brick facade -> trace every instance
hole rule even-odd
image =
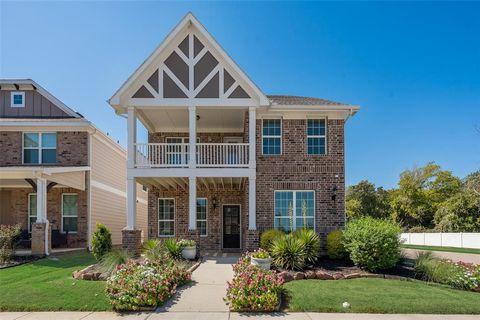
[[[87,247],[88,243],[87,235],[88,233],[88,210],[87,191],[82,191],[70,188],[52,188],[47,195],[47,218],[50,223],[51,230],[61,230],[61,226],[62,220],[61,216],[62,198],[62,193],[73,193],[78,194],[78,216],[77,221],[78,225],[78,229],[77,233],[70,233],[68,236],[68,247]],[[30,188],[9,188],[10,200],[10,213],[14,218],[10,220],[14,224],[21,224],[23,230],[28,229],[28,195],[35,192]]]
[[[53,166],[88,166],[88,132],[57,132],[57,162]],[[22,132],[0,131],[0,166],[23,166],[22,151]],[[30,166],[33,164],[28,164],[26,165]],[[52,166],[51,164],[46,166]]]

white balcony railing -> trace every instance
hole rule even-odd
[[[189,153],[189,143],[183,143],[173,144],[171,143],[136,143],[136,152],[135,167],[188,167]],[[197,156],[196,167],[248,167],[248,143],[197,143]]]

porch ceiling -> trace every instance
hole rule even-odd
[[[241,177],[197,177],[197,190],[207,191],[214,190],[230,190],[234,189],[241,190],[245,189],[247,184],[247,178]],[[188,178],[180,177],[164,178],[166,177],[151,177],[149,178],[137,178],[137,181],[141,184],[148,187],[155,187],[162,191],[183,190],[188,192]]]
[[[197,108],[197,132],[243,132],[244,128],[245,109],[207,109]],[[139,118],[146,127],[150,127],[158,132],[188,132],[188,110],[185,108],[171,108],[167,109],[144,109],[139,111]]]

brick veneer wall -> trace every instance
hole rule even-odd
[[[150,188],[148,195],[148,239],[158,238],[158,198],[175,198],[175,238],[181,238],[194,239],[198,241],[200,250],[215,250],[217,251],[222,249],[222,215],[223,217],[222,205],[227,204],[239,204],[241,207],[241,223],[242,227],[241,246],[245,248],[245,235],[247,230],[248,220],[248,207],[245,201],[245,192],[237,189],[213,190],[208,191],[204,190],[197,190],[197,198],[208,198],[208,203],[207,220],[208,236],[204,237],[200,237],[194,232],[188,230],[188,190],[183,190],[161,191],[156,188]],[[212,202],[214,196],[217,200],[217,208],[214,209]]]
[[[49,221],[52,230],[61,230],[61,211],[62,193],[74,193],[78,194],[78,217],[77,221],[78,225],[78,230],[76,234],[71,233],[68,237],[68,243],[69,247],[86,247],[88,243],[87,239],[88,227],[88,209],[87,192],[69,188],[52,188],[47,195],[47,218]],[[35,192],[30,188],[13,188],[11,191],[10,213],[14,216],[13,223],[22,225],[22,229],[28,229],[28,194]]]
[[[57,163],[53,164],[53,166],[88,166],[88,132],[57,132]],[[22,132],[16,132],[0,131],[0,166],[21,166],[23,161],[22,158]],[[28,164],[30,167],[32,164]]]
[[[306,134],[307,120],[283,120],[282,122],[282,155],[276,156],[262,156],[261,120],[257,120],[256,126],[257,138],[256,144],[257,148],[257,156],[256,160],[257,170],[256,191],[257,227],[260,232],[266,229],[273,228],[274,222],[274,190],[315,190],[315,226],[322,239],[323,247],[325,244],[326,236],[330,231],[343,227],[345,222],[345,203],[344,148],[344,120],[327,120],[327,155],[307,155]],[[337,186],[336,201],[332,200],[332,189]]]

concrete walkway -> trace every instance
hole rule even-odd
[[[187,320],[254,320],[276,320],[280,318],[287,320],[470,320],[479,319],[479,315],[420,315],[416,314],[408,315],[359,314],[331,313],[292,313],[248,314],[221,312],[179,312],[145,313],[119,314],[111,312],[36,312],[32,313],[22,312],[0,312],[0,320],[103,320]]]
[[[420,252],[432,252],[434,256],[444,259],[448,259],[456,262],[460,261],[477,264],[480,264],[480,254],[458,253],[439,251],[428,251],[413,249],[409,249],[405,248],[401,250],[407,258],[415,259]]]

